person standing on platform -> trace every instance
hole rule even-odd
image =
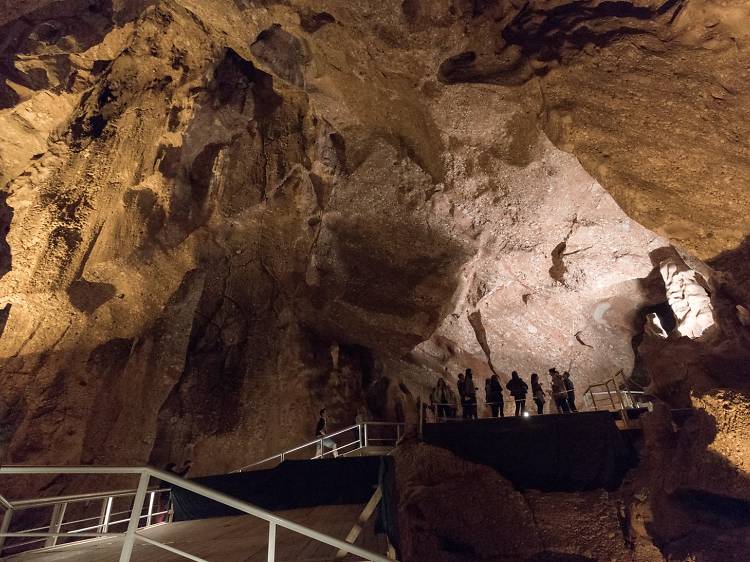
[[[504,404],[502,392],[502,386],[497,375],[494,374],[486,380],[485,389],[486,401],[490,408],[492,417],[504,417]]]
[[[430,401],[438,421],[442,421],[446,419],[450,416],[450,410],[453,404],[452,397],[443,377],[439,378],[437,383],[430,395]]]
[[[550,368],[549,373],[552,379],[552,394],[559,413],[570,413],[567,397],[567,393],[563,379],[559,372],[554,368]]]
[[[464,382],[464,393],[466,400],[466,405],[464,409],[466,419],[477,419],[477,398],[476,394],[477,388],[474,383],[472,370],[467,367]]]
[[[512,371],[511,380],[506,385],[506,387],[514,398],[515,402],[515,416],[521,416],[525,410],[525,402],[528,389],[528,385],[521,379],[516,371]]]
[[[537,407],[537,415],[542,415],[545,401],[545,394],[543,388],[539,382],[538,373],[531,373],[531,388],[533,399]]]
[[[462,417],[467,420],[467,410],[465,390],[465,379],[463,373],[459,373],[458,376],[457,388],[459,396],[460,403],[462,411]]]
[[[574,385],[570,377],[570,373],[567,371],[565,371],[562,376],[568,405],[571,412],[577,412],[577,408],[575,404],[575,392]]]
[[[330,438],[323,438],[318,442],[316,458],[323,458],[325,448],[332,449],[334,458],[338,456],[336,444],[334,440]],[[327,428],[326,409],[322,408],[319,413],[320,416],[316,428],[315,436],[318,438],[324,437],[327,433]]]

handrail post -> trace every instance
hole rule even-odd
[[[7,538],[2,535],[8,532],[10,528],[10,526],[14,511],[12,507],[7,507],[3,516],[2,522],[0,524],[0,558],[2,557],[2,553],[4,548],[4,544]]]
[[[128,527],[123,541],[123,545],[120,558],[120,562],[130,562],[130,560],[135,540],[135,535],[138,528],[150,476],[148,470],[142,470],[136,494],[134,500]]]
[[[54,504],[51,516],[49,528],[49,533],[57,535],[60,531],[67,505],[67,502],[62,502]],[[45,541],[45,547],[52,547],[56,546],[58,538],[57,536],[48,536]]]
[[[611,403],[613,410],[617,410],[617,406],[616,405],[610,389],[609,384],[612,379],[611,379],[606,382],[605,387]]]
[[[366,422],[364,425],[364,447],[368,447],[368,427]]]
[[[108,497],[103,499],[102,508],[99,521],[98,530],[99,533],[107,533],[110,517],[112,507],[113,497]]]
[[[152,518],[156,492],[154,491],[149,494],[149,500],[147,516],[146,521],[146,527],[151,525]]]
[[[396,423],[396,443],[397,445],[400,439],[400,424],[398,423]]]
[[[267,562],[275,562],[276,525],[277,524],[273,522],[269,522],[268,548]]]

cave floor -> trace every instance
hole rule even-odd
[[[141,533],[147,537],[208,560],[220,560],[224,562],[253,562],[266,560],[268,527],[265,522],[252,516],[234,516],[173,523],[155,526]],[[122,536],[74,543],[38,552],[30,552],[4,558],[3,560],[18,562],[115,562],[119,560]],[[276,512],[282,517],[343,540],[356,521],[364,505],[340,505],[336,506],[322,506]],[[313,561],[332,560],[337,552],[332,548],[277,526],[276,560],[281,561]],[[158,547],[140,542],[136,542],[131,560],[141,562],[176,562],[186,560]],[[374,522],[372,518],[365,527],[356,544],[374,552],[385,553],[387,544],[384,536],[377,536],[374,532]],[[343,560],[354,560],[360,558],[351,556]]]

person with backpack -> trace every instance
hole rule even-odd
[[[570,408],[569,408],[567,391],[562,377],[556,368],[550,368],[549,373],[552,378],[552,392],[553,398],[557,407],[558,413],[570,413]]]
[[[511,380],[506,385],[506,387],[514,398],[515,402],[515,416],[521,416],[525,410],[525,403],[528,390],[528,385],[521,379],[516,371],[512,371]]]
[[[467,419],[477,419],[477,398],[476,394],[477,388],[474,383],[472,370],[467,367],[464,382],[464,393],[466,404],[464,408],[464,417]]]
[[[504,404],[502,392],[502,386],[497,375],[494,374],[486,380],[485,389],[486,401],[490,408],[492,417],[504,417]]]
[[[533,399],[537,407],[537,415],[542,415],[545,401],[545,393],[539,381],[538,373],[531,373],[531,388]]]

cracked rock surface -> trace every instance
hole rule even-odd
[[[232,470],[311,437],[318,409],[326,404],[332,428],[349,425],[364,404],[376,418],[405,418],[438,378],[472,367],[480,383],[488,375],[569,370],[579,391],[620,371],[670,405],[706,413],[694,457],[710,449],[712,427],[736,441],[738,433],[718,415],[717,395],[746,415],[750,337],[741,312],[750,306],[747,232],[748,178],[748,7],[741,1],[471,2],[467,0],[359,2],[212,0],[39,0],[21,3],[0,0],[0,308],[0,446],[8,463],[164,464],[193,458],[195,475]],[[746,474],[746,462],[719,437],[720,454]],[[738,496],[738,481],[726,478],[723,494]],[[32,484],[60,492],[64,481]],[[693,472],[681,490],[701,479]]]

